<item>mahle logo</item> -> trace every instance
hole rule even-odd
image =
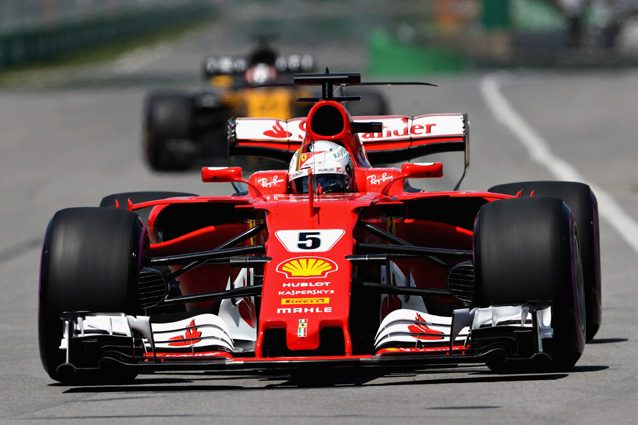
[[[333,261],[328,259],[317,257],[297,257],[280,263],[277,267],[277,271],[286,275],[287,279],[296,278],[310,278],[308,277],[324,278],[331,272],[336,271],[338,268],[337,264]]]

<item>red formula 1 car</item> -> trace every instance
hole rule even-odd
[[[371,164],[404,161],[436,152],[461,151],[469,164],[469,125],[465,114],[351,117],[341,102],[346,99],[334,95],[333,86],[359,84],[359,74],[306,74],[295,77],[296,84],[321,86],[322,94],[306,117],[289,120],[240,118],[229,124],[230,151],[291,160],[290,170],[259,171],[244,180],[240,167],[203,168],[204,182],[244,182],[248,190],[227,196],[202,196],[168,192],[114,194],[103,199],[101,207],[61,209],[48,225],[43,250],[40,287],[39,338],[43,366],[57,381],[132,379],[136,374],[161,370],[263,370],[317,366],[327,367],[422,368],[430,364],[481,362],[498,371],[571,369],[601,324],[597,201],[585,184],[566,182],[528,182],[504,184],[482,192],[459,191],[431,192],[412,189],[406,179],[441,177],[442,163],[404,163],[399,168],[375,167]]]

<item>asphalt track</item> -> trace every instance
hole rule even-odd
[[[56,210],[69,206],[96,205],[104,194],[122,191],[161,189],[213,194],[227,189],[200,183],[197,173],[156,175],[143,166],[139,145],[141,102],[147,86],[169,83],[180,84],[197,80],[198,64],[213,38],[229,51],[248,47],[245,41],[233,39],[214,25],[174,44],[124,58],[103,67],[66,74],[45,75],[41,80],[0,91],[0,271],[2,292],[0,306],[0,423],[258,423],[351,424],[424,423],[459,424],[492,423],[634,424],[638,413],[638,316],[636,312],[638,263],[637,253],[608,221],[601,222],[604,324],[573,372],[499,376],[480,366],[425,370],[397,376],[323,376],[313,381],[300,381],[283,377],[249,377],[207,374],[157,374],[139,378],[134,385],[66,387],[53,383],[41,368],[37,344],[37,284],[41,238],[48,220]],[[637,101],[638,71],[600,72],[569,73],[512,73],[498,76],[500,91],[509,104],[548,145],[554,155],[566,161],[591,182],[611,196],[631,220],[638,220],[638,145],[635,134]],[[396,90],[389,94],[395,113],[468,112],[472,122],[472,166],[462,188],[483,189],[500,182],[553,178],[549,168],[532,160],[512,130],[494,117],[483,93],[484,75],[436,78],[441,87],[422,91]],[[338,67],[355,70],[364,61],[355,46],[345,46],[353,55],[332,53],[320,45],[320,60],[336,62]],[[450,185],[459,174],[461,158],[450,157],[450,178],[433,186]]]

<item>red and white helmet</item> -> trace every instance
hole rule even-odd
[[[334,142],[319,140],[310,144],[307,152],[302,153],[300,148],[294,153],[289,168],[288,179],[293,193],[308,193],[309,171],[312,170],[315,191],[320,187],[322,193],[351,192],[354,186],[353,174],[354,170],[351,158],[347,150],[342,146]]]

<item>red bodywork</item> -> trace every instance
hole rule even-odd
[[[354,132],[352,118],[341,104],[333,101],[320,101],[313,107],[304,123],[306,135],[301,143],[261,141],[247,141],[242,144],[290,152],[300,148],[304,151],[313,140],[329,140],[342,144],[354,159],[356,192],[340,194],[289,194],[287,172],[280,170],[256,172],[245,181],[237,168],[203,169],[203,181],[244,181],[250,186],[244,196],[196,197],[154,201],[128,206],[131,210],[153,207],[148,222],[151,237],[150,256],[165,256],[213,249],[234,236],[260,223],[265,223],[266,230],[242,245],[265,244],[265,256],[272,259],[264,265],[262,294],[258,306],[257,340],[254,355],[243,357],[242,361],[291,358],[365,358],[371,355],[394,355],[405,352],[440,352],[444,348],[385,349],[373,353],[357,334],[360,329],[373,329],[385,315],[401,306],[401,301],[393,296],[370,300],[353,298],[352,280],[378,274],[378,265],[357,266],[358,271],[346,257],[355,253],[358,243],[388,243],[380,237],[361,229],[363,223],[372,224],[414,245],[442,248],[471,250],[473,241],[472,222],[482,204],[510,196],[484,192],[404,192],[403,180],[410,176],[438,176],[442,174],[441,164],[430,164],[427,173],[412,164],[402,168],[375,168],[370,165],[365,151],[401,149],[421,143],[464,143],[464,138],[452,137],[400,142],[376,141],[373,135]],[[238,271],[228,265],[206,264],[179,277],[181,293],[185,295],[225,290],[230,275],[232,280]],[[320,252],[291,252],[276,233],[288,230],[343,230],[330,249]],[[396,264],[406,276],[412,275],[417,287],[446,289],[448,268],[435,262],[398,259]],[[319,350],[325,329],[333,329],[342,341],[342,346],[334,354]],[[449,294],[429,297],[428,303],[445,312],[460,305],[460,301]],[[331,119],[342,122],[342,128],[327,134],[320,132],[325,127],[312,121],[327,112],[333,113]],[[272,330],[285,333],[285,348],[273,350]],[[216,301],[188,305],[189,309],[215,309]],[[428,132],[430,128],[422,127],[417,131]],[[370,327],[361,321],[372,321]]]

